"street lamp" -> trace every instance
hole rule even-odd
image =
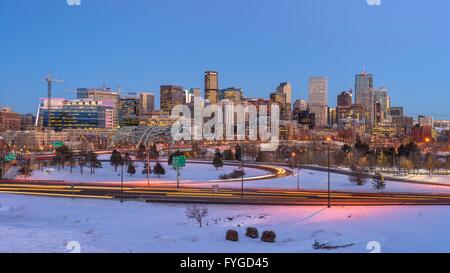
[[[147,182],[147,186],[151,185],[150,184],[149,174],[150,170],[150,150],[148,150],[147,153],[147,164],[146,168]]]
[[[331,171],[330,158],[330,151],[331,137],[327,137],[326,139],[327,141],[328,159],[328,208],[332,207],[331,206],[331,200],[330,183],[330,175]]]
[[[294,176],[294,172],[295,160],[296,153],[294,152],[292,152],[291,157],[291,162],[292,160],[291,164],[292,176]]]
[[[124,165],[122,162],[121,167],[121,201],[119,202],[123,203],[123,186],[124,178],[123,180],[124,170]]]
[[[241,178],[241,198],[245,197],[244,196],[244,147],[242,147],[242,149],[241,154],[242,152],[241,159],[241,173],[242,171]]]

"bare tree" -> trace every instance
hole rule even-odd
[[[208,216],[208,209],[205,207],[201,208],[194,205],[192,206],[187,206],[185,213],[186,215],[189,219],[193,219],[199,223],[200,228],[202,227],[203,219],[204,218]]]

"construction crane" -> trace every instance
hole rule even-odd
[[[50,119],[51,121],[52,99],[52,84],[55,83],[63,83],[64,81],[56,79],[53,79],[51,74],[50,73],[46,76],[45,80],[47,83],[48,98],[47,105],[48,110],[47,113],[47,144],[50,144],[51,134],[51,126]]]

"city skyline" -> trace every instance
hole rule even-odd
[[[10,65],[2,67],[0,71],[7,81],[0,83],[0,102],[22,113],[33,112],[38,108],[37,99],[45,96],[44,75],[50,71],[66,82],[55,87],[55,97],[67,97],[66,89],[100,86],[104,83],[113,88],[120,86],[125,93],[147,90],[158,94],[159,85],[170,84],[181,85],[186,88],[203,87],[202,73],[209,70],[220,71],[220,87],[236,86],[244,89],[247,97],[266,97],[282,82],[290,82],[293,87],[292,101],[308,96],[308,77],[318,75],[328,76],[330,99],[354,86],[354,76],[364,67],[374,75],[374,83],[376,87],[388,86],[393,105],[403,105],[408,115],[433,115],[436,119],[447,118],[445,102],[448,96],[449,83],[441,81],[449,67],[438,56],[444,56],[450,40],[440,34],[448,23],[443,12],[449,4],[440,0],[432,6],[416,1],[400,1],[385,3],[381,6],[368,6],[364,0],[340,3],[317,4],[310,2],[282,1],[275,4],[267,1],[240,3],[236,1],[217,4],[224,12],[232,10],[236,16],[244,16],[245,20],[224,23],[220,21],[215,26],[205,26],[202,20],[190,16],[188,20],[175,19],[162,25],[165,32],[146,27],[161,23],[163,19],[157,12],[172,10],[178,15],[206,13],[213,7],[203,7],[200,0],[190,5],[178,2],[175,9],[174,2],[150,4],[140,1],[131,5],[117,0],[109,3],[85,2],[78,7],[69,6],[63,1],[54,1],[1,3],[1,24],[4,28],[1,58]],[[351,39],[353,34],[366,29],[368,42]],[[435,15],[425,22],[414,18],[422,14],[423,9]],[[266,15],[267,10],[271,10],[270,16],[277,20],[262,21],[257,15]],[[397,19],[395,14],[408,5],[408,15]],[[79,20],[100,10],[104,11],[91,20]],[[319,5],[324,23],[317,23]],[[122,17],[129,20],[105,20],[110,16]],[[20,21],[12,33],[8,31],[16,21]],[[168,37],[175,37],[174,43],[166,43]],[[388,59],[384,57],[393,52],[399,53]],[[330,30],[326,37],[321,32]],[[208,42],[203,36],[208,31]],[[77,43],[81,40],[90,41],[85,43]],[[13,96],[9,94],[21,94],[24,96]],[[281,38],[287,43],[278,43]],[[42,32],[46,28],[54,30]],[[230,39],[239,43],[229,43]]]

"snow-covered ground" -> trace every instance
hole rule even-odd
[[[90,174],[90,168],[84,167],[84,174],[81,174],[80,168],[77,166],[73,168],[72,173],[70,173],[70,167],[67,166],[59,171],[57,167],[44,167],[43,170],[37,170],[27,179],[42,180],[56,180],[70,182],[120,182],[120,166],[116,172],[113,166],[106,162],[102,162],[102,168],[96,169],[94,176]],[[187,167],[180,169],[180,183],[188,183],[193,181],[200,182],[206,182],[219,179],[219,175],[231,173],[237,166],[225,166],[217,170],[210,164],[199,164],[187,163]],[[151,183],[176,183],[176,171],[165,162],[161,163],[167,173],[159,178],[151,173],[150,177]],[[143,163],[135,162],[136,174],[131,176],[126,171],[126,166],[124,169],[124,182],[143,182],[147,183],[146,174],[142,174],[144,167]],[[246,168],[246,173],[245,177],[251,177],[270,174],[263,170],[251,168]],[[17,168],[13,167],[7,173],[6,178],[22,178],[17,175]],[[152,161],[151,166],[153,167],[155,163]]]
[[[74,168],[71,175],[70,170],[68,166],[58,172],[56,167],[47,167],[42,171],[34,171],[32,176],[27,179],[44,180],[56,180],[69,182],[120,182],[120,170],[115,172],[113,167],[108,163],[103,162],[103,168],[97,169],[94,175],[90,174],[89,168],[84,168],[84,173],[82,176],[78,167]],[[181,172],[180,182],[187,186],[208,187],[217,184],[222,188],[241,188],[241,182],[226,182],[220,183],[213,181],[218,179],[220,174],[229,173],[238,167],[232,166],[226,166],[217,171],[211,164],[200,164],[186,163],[188,164]],[[450,194],[450,177],[446,177],[439,182],[448,181],[449,186],[441,186],[399,182],[386,180],[386,187],[383,192],[404,193],[445,194]],[[300,173],[300,188],[304,190],[327,190],[327,172],[317,171],[302,169]],[[295,171],[293,176],[264,180],[248,181],[244,183],[247,188],[297,189],[297,171]],[[364,192],[380,192],[373,189],[372,181],[369,179],[362,187],[350,182],[348,175],[337,174],[331,173],[331,189],[335,191]],[[167,163],[162,163],[166,171],[166,175],[159,177],[150,174],[150,184],[176,183],[176,171],[167,165]],[[135,163],[138,172],[132,176],[124,172],[124,183],[141,183],[147,185],[147,180],[146,175],[142,173],[144,167],[142,163]],[[269,174],[267,171],[251,168],[245,168],[246,177],[252,177],[263,176]],[[17,175],[17,168],[11,168],[6,177],[10,178],[24,179]]]
[[[185,217],[185,205],[151,204],[136,202],[122,203],[110,200],[65,199],[9,195],[1,194],[0,199],[0,252],[70,252],[66,247],[68,243],[74,241],[80,244],[82,252],[263,252],[368,252],[367,243],[374,241],[380,244],[382,252],[450,252],[450,235],[448,228],[450,221],[450,207],[335,207],[330,209],[312,207],[212,206],[208,206],[209,214],[203,228]],[[277,233],[276,243],[265,243],[258,239],[251,239],[244,236],[245,230],[248,226],[256,227],[259,231],[272,230]],[[315,241],[334,246],[352,245],[351,246],[334,250],[315,250],[312,246]],[[230,242],[225,240],[225,231],[231,228],[238,230],[240,237],[239,242]]]

